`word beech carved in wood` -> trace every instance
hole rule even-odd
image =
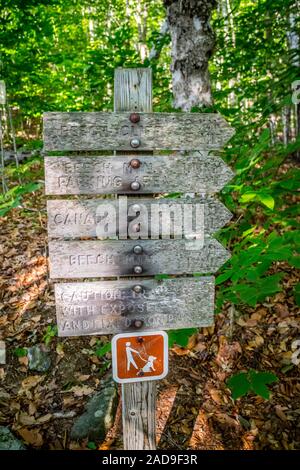
[[[183,220],[180,216],[184,211],[184,205],[188,205],[193,217],[193,223],[195,227],[199,204],[203,209],[204,234],[212,235],[230,221],[232,215],[220,201],[208,196],[206,197],[170,199],[162,198],[156,199],[142,198],[106,199],[97,199],[76,201],[72,200],[47,200],[48,224],[48,237],[53,238],[68,238],[91,237],[99,236],[100,228],[106,228],[100,231],[106,234],[107,238],[114,237],[116,231],[119,238],[128,238],[128,226],[130,222],[134,226],[136,219],[141,224],[140,230],[137,234],[137,238],[151,238],[151,221],[159,211],[162,218],[160,236],[165,238],[169,235],[174,235],[174,223],[180,223],[182,235],[186,235]],[[109,208],[114,211],[118,222],[118,230],[109,224]],[[143,223],[147,229],[143,231]]]
[[[164,376],[167,370],[167,342],[164,341],[163,351],[151,344],[143,349],[136,345],[148,341],[151,335],[166,338],[165,333],[153,330],[212,326],[214,313],[214,276],[168,278],[164,275],[213,274],[231,255],[212,235],[230,220],[231,214],[220,202],[212,197],[230,181],[233,174],[221,158],[209,152],[223,148],[233,134],[233,130],[220,114],[198,113],[152,113],[152,86],[151,69],[117,69],[115,75],[114,100],[114,113],[93,112],[44,113],[44,151],[51,155],[45,157],[45,186],[47,195],[58,197],[47,202],[48,218],[50,277],[57,280],[66,279],[74,281],[55,283],[55,297],[59,336],[72,336],[123,333],[131,334],[120,339],[119,353],[116,340],[112,342],[114,379],[122,383],[123,440],[125,449],[155,449],[155,380]],[[150,198],[145,195],[169,193],[169,198]],[[123,276],[131,279],[103,280],[96,282],[97,278],[114,278]],[[172,193],[195,193],[175,198]],[[133,354],[139,354],[138,364],[134,365]],[[57,196],[78,196],[72,199],[62,199]],[[146,380],[136,384],[137,371],[139,379]],[[118,200],[108,196],[114,194],[118,195]],[[186,208],[191,215],[185,216]],[[74,282],[83,278],[85,282]]]
[[[134,123],[130,121],[130,113],[77,112],[63,113],[56,113],[50,112],[44,114],[44,150],[48,151],[115,150],[130,150],[134,147],[140,150],[206,150],[222,148],[231,137],[234,132],[223,117],[218,114],[200,113],[139,113],[140,118],[138,122]],[[138,145],[132,143],[132,139],[138,139]]]
[[[142,330],[149,330],[159,328],[166,329],[189,328],[196,325],[205,327],[213,325],[214,309],[214,277],[210,276],[182,279],[166,279],[159,281],[153,279],[141,280],[129,280],[55,284],[55,293],[59,336],[70,336],[117,333],[121,331],[130,331],[135,329],[135,322],[141,322]]]
[[[51,195],[94,194],[127,194],[173,192],[181,192],[214,193],[219,191],[233,178],[233,173],[220,157],[207,155],[196,151],[193,155],[139,156],[140,167],[134,169],[130,164],[132,157],[126,156],[99,156],[93,157],[89,156],[83,157],[76,156],[70,157],[45,157],[46,194]],[[138,186],[134,190],[131,183],[138,182]]]
[[[198,249],[198,240],[141,240],[135,241],[131,240],[121,241],[49,241],[50,269],[50,277],[57,279],[87,278],[119,276],[171,274],[213,273],[231,257],[229,253],[216,239],[206,238],[202,249]]]

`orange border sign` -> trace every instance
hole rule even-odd
[[[116,382],[121,383],[137,382],[142,381],[156,380],[164,378],[168,372],[168,337],[166,333],[162,331],[155,331],[153,332],[147,332],[120,334],[113,337],[112,342],[112,355],[113,377]]]

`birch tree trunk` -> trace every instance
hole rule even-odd
[[[292,55],[292,63],[296,68],[300,68],[300,55],[299,50],[300,44],[300,40],[297,28],[297,17],[296,13],[290,13],[289,18],[289,29],[287,33],[289,48]],[[295,116],[295,139],[300,135],[300,103],[296,102],[294,110]],[[300,1],[298,0],[295,3],[297,11],[299,11],[300,5]],[[300,160],[300,152],[297,150],[296,155],[297,159]]]
[[[283,141],[285,146],[287,146],[289,142],[290,138],[290,127],[291,111],[291,107],[289,106],[284,106],[282,110],[283,133]]]
[[[190,111],[192,107],[201,106],[210,106],[212,103],[212,98],[210,80],[208,69],[208,61],[213,52],[215,41],[214,34],[209,22],[213,8],[217,5],[217,0],[164,0],[164,4],[167,9],[167,15],[172,42],[172,65],[171,65],[173,88],[174,102],[174,107],[182,109],[184,111]]]

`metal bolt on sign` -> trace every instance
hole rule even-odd
[[[135,191],[139,190],[141,185],[140,184],[138,181],[133,181],[135,182],[132,182],[130,186],[133,191]]]
[[[222,189],[233,176],[232,172],[214,151],[219,151],[233,135],[233,131],[222,116],[216,113],[152,113],[152,80],[151,69],[119,69],[115,71],[114,112],[43,113],[44,152],[76,151],[74,156],[45,156],[45,182],[46,194],[61,197],[47,201],[49,246],[50,278],[64,280],[54,285],[59,337],[90,335],[115,334],[112,343],[113,376],[122,386],[123,440],[125,449],[156,449],[155,425],[156,382],[168,373],[168,344],[166,332],[159,330],[211,326],[214,321],[214,272],[231,256],[212,235],[230,220],[231,213],[211,195]],[[151,238],[136,241],[128,238],[128,225],[133,222],[133,231],[140,232],[144,218],[144,210],[173,211],[177,216],[188,204],[190,209],[198,204],[204,219],[201,227],[205,236],[203,245],[191,242],[184,237],[191,234],[182,223],[182,239],[166,237],[167,216],[162,217],[161,232]],[[119,227],[116,234],[103,215],[108,211],[108,200],[116,214],[119,209],[120,195],[128,195],[128,207],[139,219],[118,214]],[[192,189],[198,194],[192,201],[185,199],[153,198],[153,194],[178,192],[187,193]],[[101,194],[116,194],[119,199],[89,198]],[[101,223],[107,224],[106,238],[98,236]],[[156,274],[178,275],[157,280]],[[94,156],[85,153],[104,150],[105,154]],[[81,196],[80,200],[65,198],[70,195]],[[193,277],[193,272],[202,272],[203,276]]]
[[[141,165],[141,163],[139,159],[132,159],[130,162],[130,166],[135,169],[138,169]]]
[[[136,148],[138,148],[141,144],[140,139],[136,138],[132,138],[134,139],[131,139],[130,143],[131,147]]]
[[[134,253],[138,255],[138,254],[142,254],[143,252],[143,247],[139,245],[135,245],[137,246],[134,246],[133,251]]]

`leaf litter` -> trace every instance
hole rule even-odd
[[[300,338],[299,312],[293,301],[291,290],[298,278],[297,272],[284,263],[277,263],[276,270],[283,275],[283,290],[255,308],[245,306],[232,325],[231,318],[231,305],[224,305],[222,313],[217,316],[215,326],[193,334],[186,347],[174,344],[170,353],[170,374],[158,383],[157,418],[159,449],[300,449],[300,399],[299,366],[291,363],[293,341]],[[51,449],[87,449],[87,443],[74,443],[69,439],[70,429],[75,418],[80,415],[88,399],[96,391],[104,372],[109,367],[110,355],[99,357],[92,352],[96,346],[96,338],[74,338],[58,339],[56,335],[46,336],[56,325],[53,289],[48,276],[45,200],[40,190],[25,197],[27,207],[34,208],[34,212],[26,212],[16,208],[0,221],[0,339],[7,343],[7,364],[0,367],[0,424],[10,427],[29,447]],[[270,386],[270,400],[265,400],[252,392],[234,401],[226,381],[234,374],[250,369],[273,372],[280,379]],[[28,358],[21,351],[45,340],[48,336],[52,367],[45,375],[28,370]],[[119,408],[114,426],[101,445],[102,449],[122,449],[121,413]],[[15,353],[21,350],[20,357]]]

